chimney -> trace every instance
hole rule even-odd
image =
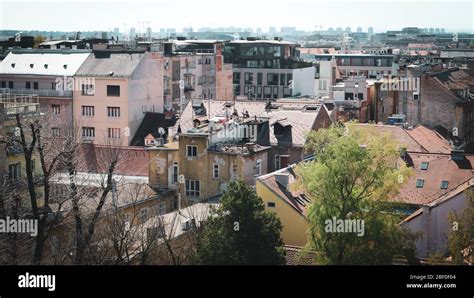
[[[465,158],[465,154],[464,150],[454,149],[452,149],[451,152],[451,159],[455,161],[463,161]]]

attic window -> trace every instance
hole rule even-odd
[[[44,68],[47,69],[48,68],[48,64],[44,64]]]
[[[422,162],[420,166],[420,170],[428,170],[429,162]]]
[[[424,179],[417,179],[416,182],[416,188],[423,188],[424,183]]]
[[[29,65],[31,69],[32,68],[34,67],[34,66],[33,62],[32,64]]]
[[[268,202],[267,205],[267,207],[271,208],[275,208],[275,203],[273,202]]]
[[[11,67],[14,68],[15,68],[15,63],[11,63]]]
[[[67,69],[67,64],[64,64],[63,67],[65,69]]]
[[[447,189],[449,184],[450,183],[446,180],[442,180],[441,183],[440,188],[443,189]]]

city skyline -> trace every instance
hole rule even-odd
[[[18,1],[0,0],[0,30],[84,31],[112,31],[117,27],[122,32],[127,32],[133,26],[137,32],[143,33],[146,27],[151,27],[154,33],[164,28],[174,28],[180,33],[184,28],[192,27],[195,32],[201,28],[236,27],[257,29],[261,28],[263,32],[268,32],[269,27],[276,27],[277,31],[286,26],[295,27],[299,30],[311,31],[351,27],[353,32],[360,26],[365,33],[368,27],[373,27],[375,32],[384,32],[388,30],[399,30],[404,27],[435,28],[445,28],[446,32],[468,32],[474,29],[474,4],[470,1],[437,1],[429,3],[425,1],[413,3],[406,1],[389,2],[361,1],[338,1],[332,2],[297,0],[289,3],[279,0],[271,2],[272,14],[265,14],[271,3],[267,1],[254,2],[246,0],[235,3],[223,3],[213,0],[200,1],[200,5],[187,0],[176,3],[169,1],[152,2],[145,0],[133,2],[103,0],[99,1],[73,1],[66,3],[55,1]],[[447,13],[454,4],[457,8],[457,18],[447,18]],[[353,16],[367,13],[369,17],[358,19]],[[72,23],[67,21],[73,16],[80,21]],[[390,15],[390,24],[387,24],[387,11]],[[323,11],[336,12],[329,15]],[[374,4],[367,8],[367,3]],[[163,14],[163,6],[167,13]],[[182,16],[176,18],[176,13]],[[295,11],[288,10],[293,7]],[[209,17],[211,10],[213,15]]]

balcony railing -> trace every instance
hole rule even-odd
[[[22,94],[26,94],[30,95],[35,94],[39,96],[40,97],[57,97],[68,98],[72,98],[73,92],[71,91],[66,91],[62,90],[58,91],[59,90],[38,89],[11,89],[10,88],[9,93],[15,95]]]

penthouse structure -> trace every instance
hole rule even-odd
[[[303,62],[298,59],[297,45],[293,43],[277,39],[273,40],[257,40],[250,38],[246,40],[237,40],[226,42],[224,56],[226,62],[233,64],[233,77],[234,95],[236,98],[255,99],[275,99],[287,97],[294,95],[303,95],[314,96],[314,90],[315,68],[311,63]]]

